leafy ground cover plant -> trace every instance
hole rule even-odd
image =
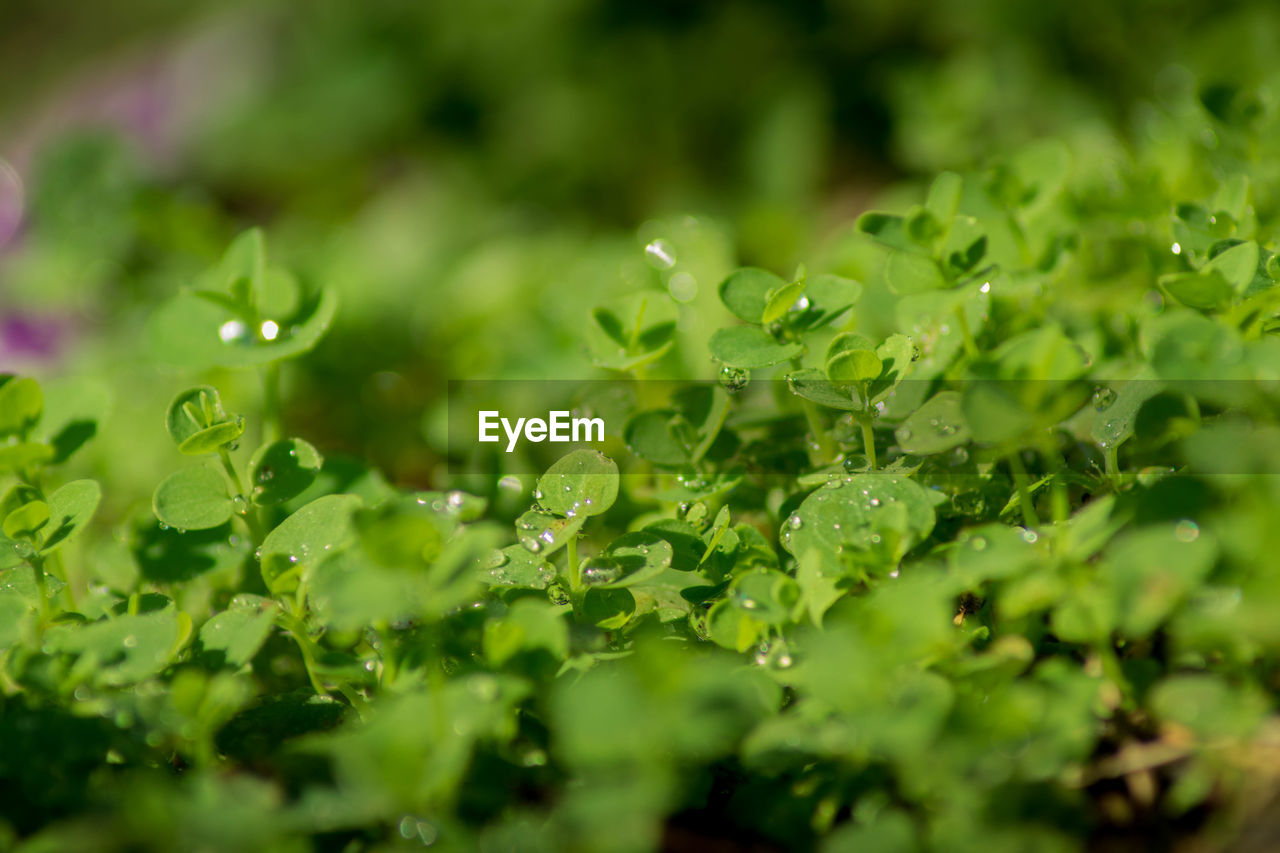
[[[1059,144],[1042,143],[982,172],[939,175],[911,206],[863,215],[855,227],[884,259],[867,282],[827,272],[738,269],[719,285],[716,330],[689,341],[677,262],[658,245],[661,286],[590,313],[583,343],[619,393],[579,402],[619,412],[607,451],[576,449],[527,479],[497,469],[470,473],[471,490],[401,491],[363,463],[322,451],[285,429],[279,373],[323,338],[338,300],[271,265],[258,231],[242,234],[206,276],[155,310],[145,340],[154,357],[214,380],[179,384],[163,418],[174,461],[144,509],[103,531],[91,524],[102,491],[94,481],[60,477],[97,430],[91,413],[17,375],[0,383],[0,524],[0,780],[3,845],[23,850],[704,849],[719,845],[838,850],[1006,850],[1225,844],[1273,832],[1277,575],[1275,571],[1277,295],[1275,178],[1250,160],[1263,141],[1248,91],[1207,92],[1216,140],[1193,195],[1164,198],[1139,160],[1101,181]],[[719,380],[648,383],[684,356],[713,359]],[[216,379],[230,369],[260,373],[260,401],[224,398]]]

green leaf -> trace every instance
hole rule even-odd
[[[880,474],[863,474],[832,481],[834,487],[823,487],[809,495],[783,524],[781,540],[784,548],[799,558],[811,549],[819,554],[828,568],[839,568],[842,554],[860,552],[877,565],[895,565],[907,551],[924,540],[933,529],[935,521],[933,505],[925,489],[912,479]]]
[[[101,490],[97,482],[88,479],[69,482],[60,487],[49,496],[51,523],[45,530],[42,548],[46,552],[57,548],[82,531],[85,525],[95,512],[101,499]]]
[[[943,391],[935,395],[906,419],[895,431],[895,438],[906,453],[926,455],[942,453],[970,441],[971,433],[962,409],[962,395],[956,391]]]
[[[619,479],[617,464],[602,453],[592,450],[575,450],[555,462],[538,480],[539,504],[556,515],[567,517],[599,515],[607,511],[617,498]]]
[[[752,324],[761,324],[771,295],[788,286],[785,281],[773,273],[757,268],[743,268],[732,273],[722,282],[719,288],[720,300],[738,318]]]
[[[822,274],[808,277],[806,294],[813,307],[822,312],[818,319],[809,324],[809,328],[818,328],[831,322],[857,303],[862,294],[862,285],[858,281],[831,274]]]
[[[258,228],[252,228],[244,231],[234,239],[224,254],[218,267],[216,285],[231,291],[233,296],[240,296],[236,301],[249,305],[253,304],[253,298],[265,275],[266,253],[263,232]]]
[[[192,388],[179,393],[170,403],[166,417],[166,426],[171,437],[178,446],[179,451],[187,455],[203,455],[213,453],[238,440],[244,431],[244,419],[238,416],[230,418],[223,409],[219,394],[215,388],[206,385]]]
[[[446,513],[434,509],[422,498],[406,495],[388,500],[375,507],[357,510],[353,517],[364,555],[372,562],[391,568],[423,568],[439,556],[445,540],[457,528],[457,520]]]
[[[631,417],[624,428],[624,438],[629,449],[642,458],[656,465],[673,468],[682,466],[690,462],[691,452],[677,434],[674,427],[675,411],[663,409],[640,412]]]
[[[54,458],[54,449],[47,444],[35,442],[24,442],[17,444],[0,444],[0,474],[16,474],[35,466],[44,464]]]
[[[51,518],[50,508],[44,501],[33,500],[9,512],[3,521],[3,531],[6,537],[15,540],[23,540],[34,541],[39,531],[47,525]]]
[[[592,587],[586,591],[582,602],[583,615],[588,622],[606,630],[616,630],[622,628],[635,614],[637,607],[636,597],[628,590],[623,588],[612,588]]]
[[[219,526],[230,520],[235,510],[223,476],[211,468],[200,466],[178,471],[166,478],[157,488],[153,497],[153,508],[158,520],[178,530],[202,530]]]
[[[566,544],[570,537],[576,536],[588,516],[582,512],[570,517],[561,517],[532,509],[516,519],[515,525],[520,544],[530,552],[545,558]]]
[[[353,495],[327,495],[310,502],[289,516],[267,535],[261,546],[261,555],[280,554],[292,558],[295,563],[306,565],[321,559],[330,552],[339,550],[352,542],[354,535],[353,515],[362,505],[361,499]]]
[[[1220,311],[1230,304],[1235,294],[1231,284],[1215,269],[1200,273],[1190,272],[1177,273],[1160,277],[1158,284],[1168,295],[1182,304],[1195,309],[1209,311]]]
[[[1237,293],[1243,293],[1252,282],[1258,270],[1260,249],[1256,242],[1248,241],[1231,247],[1213,257],[1203,268],[1204,273],[1217,273]]]
[[[936,177],[931,185],[926,199],[925,206],[932,214],[938,222],[949,223],[956,212],[961,198],[963,187],[963,180],[959,175],[953,172],[942,172]]]
[[[587,560],[582,570],[582,581],[585,586],[611,589],[639,585],[660,575],[671,566],[674,553],[672,546],[669,542],[650,531],[637,531],[625,534],[613,541],[601,554]]]
[[[778,625],[792,620],[801,598],[801,591],[795,580],[780,571],[769,569],[756,569],[737,576],[730,586],[728,601],[735,607],[744,612],[754,620],[769,625]]]
[[[797,342],[780,343],[762,329],[752,326],[737,326],[719,329],[710,337],[709,348],[714,359],[729,367],[748,369],[762,368],[785,362],[801,354],[804,348]]]
[[[786,379],[791,393],[826,407],[846,411],[862,411],[861,401],[855,400],[847,388],[838,385],[829,379],[823,372],[810,368],[806,368],[786,375]]]
[[[879,376],[882,369],[882,362],[875,352],[868,350],[847,350],[839,353],[827,362],[826,368],[827,376],[834,383],[862,386]]]
[[[495,552],[486,565],[486,570],[481,577],[489,586],[505,586],[532,589],[546,589],[556,577],[555,569],[550,563],[529,551],[526,547],[517,544],[505,547]]]
[[[292,438],[273,442],[258,449],[250,461],[249,472],[253,500],[256,504],[265,506],[279,504],[299,494],[311,485],[321,470],[323,459],[313,446],[302,439]]]
[[[946,288],[946,281],[933,260],[927,257],[901,251],[895,251],[890,254],[886,262],[884,273],[885,281],[893,292],[899,294],[911,294]]]
[[[855,224],[856,230],[871,237],[880,243],[894,249],[916,252],[921,250],[908,238],[904,218],[898,215],[875,211],[870,211],[860,215]]]
[[[864,386],[880,375],[883,366],[880,358],[875,352],[874,344],[864,336],[853,333],[843,333],[832,340],[826,352],[826,375],[832,382]]]
[[[500,666],[519,653],[544,649],[559,661],[568,654],[568,627],[563,618],[562,609],[533,598],[522,598],[512,603],[503,619],[488,622],[485,626],[482,645],[486,657],[491,665]]]
[[[43,397],[39,384],[33,379],[25,377],[0,376],[0,438],[12,435],[23,435],[39,421],[43,410]]]
[[[203,662],[213,667],[226,666],[237,668],[244,666],[254,657],[270,635],[275,623],[277,606],[268,599],[245,594],[234,597],[228,610],[216,614],[201,627],[198,633],[198,642]]]
[[[158,674],[169,665],[190,626],[190,617],[178,614],[170,601],[164,608],[136,615],[117,615],[82,626],[61,625],[48,629],[43,640],[52,651],[81,656],[90,656],[95,665],[87,673],[96,685],[117,687],[141,682]]]
[[[761,318],[761,322],[765,324],[775,322],[784,316],[802,295],[806,289],[807,279],[803,277],[795,281],[783,285],[769,291]]]
[[[291,316],[269,321],[272,325],[250,330],[244,321],[232,315],[223,307],[212,303],[191,292],[178,294],[155,311],[148,320],[146,335],[151,352],[160,361],[178,367],[197,368],[224,367],[228,368],[256,366],[295,357],[311,350],[326,333],[339,307],[337,292],[331,288],[325,288],[304,298]]]

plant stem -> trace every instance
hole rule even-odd
[[[42,627],[49,620],[49,607],[47,597],[47,588],[44,567],[44,559],[34,554],[29,560],[33,573],[34,581],[37,589],[38,603],[38,610]]]
[[[245,522],[255,546],[260,545],[265,537],[265,531],[258,515],[257,508],[253,506],[245,489],[241,478],[228,451],[224,448],[219,448],[219,454],[224,470],[230,479],[237,494],[243,502],[243,509],[237,511],[237,515]]]
[[[278,363],[272,363],[266,367],[262,374],[263,380],[263,443],[266,444],[280,439],[283,434],[279,389],[280,375],[280,368]]]
[[[1114,481],[1119,476],[1118,455],[1118,446],[1114,442],[1104,447],[1105,472],[1108,477]]]
[[[329,696],[329,694],[314,671],[315,663],[315,644],[307,634],[305,627],[296,615],[286,613],[283,620],[284,626],[299,648],[310,683],[317,694],[323,696]]]
[[[968,357],[975,359],[981,354],[973,337],[964,309],[963,305],[958,304],[954,307],[957,320],[962,336],[964,349]]]
[[[870,470],[873,472],[878,468],[874,437],[874,432],[871,418],[865,414],[861,414],[858,418],[861,429],[865,454],[868,460]]]
[[[1029,528],[1038,527],[1040,523],[1034,507],[1028,487],[1029,476],[1017,451],[1008,455],[1008,460],[1019,497],[1019,501],[1025,525]]]
[[[1070,502],[1066,482],[1060,477],[1066,466],[1065,461],[1056,448],[1049,446],[1043,451],[1044,457],[1052,473],[1051,488],[1051,507],[1054,524],[1061,524],[1069,518],[1070,512]]]
[[[576,534],[569,537],[566,547],[568,570],[568,576],[571,594],[576,599],[582,588],[581,577],[581,568],[578,560]]]
[[[801,401],[806,420],[818,446],[821,458],[814,460],[815,464],[825,464],[834,460],[838,454],[835,444],[829,433],[824,427],[818,407],[814,402],[803,398]]]

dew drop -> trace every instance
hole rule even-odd
[[[247,328],[244,323],[238,320],[230,320],[220,325],[218,333],[220,339],[225,343],[229,344],[243,341],[247,335]]]
[[[653,267],[664,270],[670,269],[676,264],[676,257],[674,249],[667,241],[660,238],[652,241],[646,245],[644,250],[646,258]]]
[[[790,529],[795,530],[801,528],[803,523],[801,518],[798,515],[793,513],[788,518],[786,523]]]
[[[1096,411],[1102,412],[1111,407],[1115,402],[1117,398],[1117,393],[1112,389],[1104,386],[1100,386],[1094,390],[1093,399],[1093,405]]]
[[[1187,519],[1178,522],[1174,531],[1175,538],[1179,541],[1185,543],[1189,543],[1194,541],[1199,537],[1200,533],[1199,526],[1194,521]]]

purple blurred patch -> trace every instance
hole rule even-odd
[[[56,318],[17,315],[0,318],[0,370],[32,365],[36,363],[46,363],[55,359],[63,349],[64,339],[69,330],[67,323]]]

